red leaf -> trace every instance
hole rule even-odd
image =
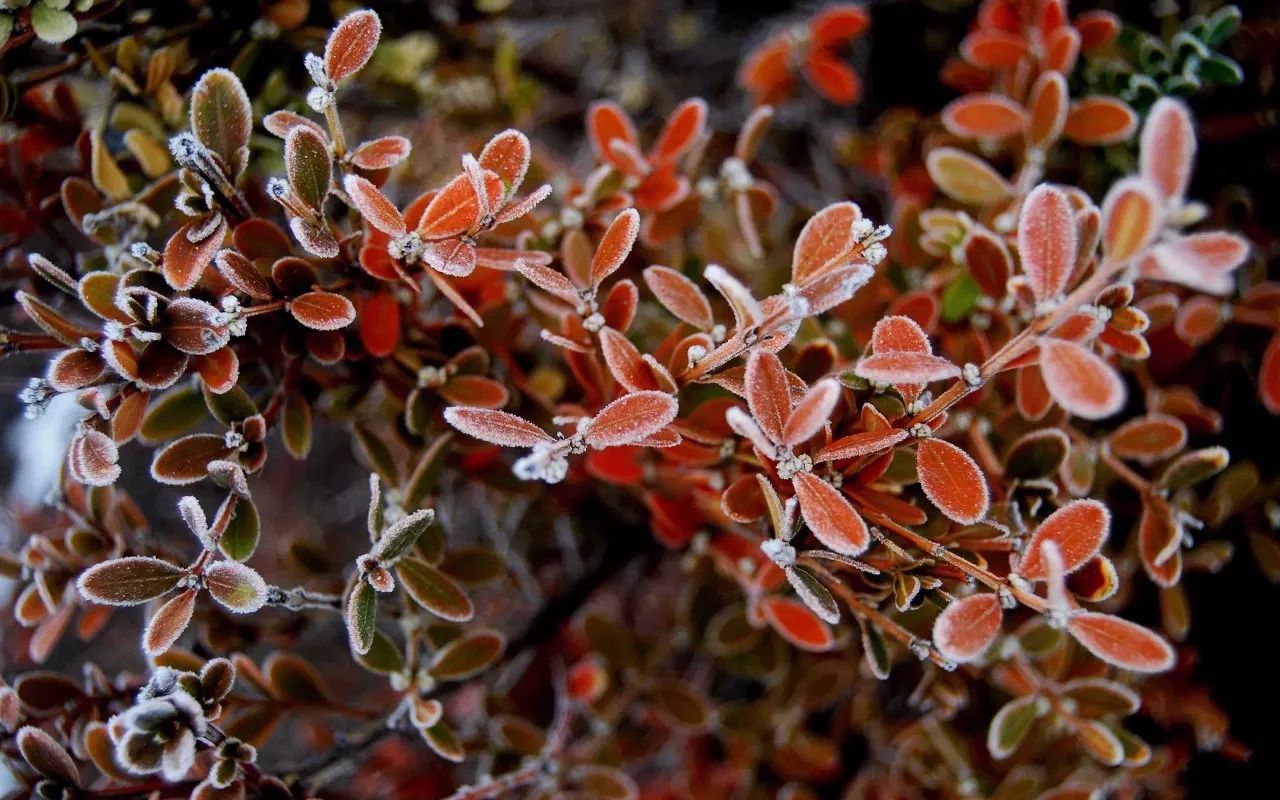
[[[758,349],[751,352],[748,359],[744,381],[746,397],[752,416],[768,438],[776,444],[784,441],[784,428],[791,413],[791,398],[785,371],[780,360],[775,354]]]
[[[1037,301],[1043,303],[1057,299],[1063,292],[1076,261],[1078,246],[1077,231],[1069,201],[1064,193],[1046,184],[1035,188],[1024,202],[1019,220],[1017,243],[1022,266]]]
[[[391,236],[402,236],[406,231],[405,221],[397,208],[382,193],[375,185],[366,179],[357,175],[348,175],[343,182],[346,191],[363,218],[373,227]]]
[[[1259,392],[1264,405],[1272,414],[1280,414],[1280,330],[1271,339],[1264,353],[1259,378]]]
[[[509,399],[509,393],[503,385],[497,381],[487,377],[475,375],[456,375],[438,390],[441,397],[453,404],[484,408],[500,408],[506,405]]]
[[[837,3],[821,9],[809,22],[809,34],[814,46],[823,47],[832,47],[862,35],[870,25],[870,14],[866,8],[854,3]]]
[[[881,383],[897,384],[921,384],[959,376],[961,371],[959,367],[942,357],[922,353],[904,352],[886,352],[864,357],[857,362],[854,369],[855,374],[868,380]]]
[[[187,237],[190,232],[199,230],[203,226],[203,222],[198,220],[184,225],[168,240],[162,259],[162,271],[166,280],[173,288],[186,291],[194,287],[222,244],[226,229],[226,222],[220,219],[212,231],[198,242],[194,243]]]
[[[856,102],[862,93],[861,81],[857,73],[846,63],[833,55],[829,51],[817,48],[811,48],[802,66],[805,76],[818,92],[832,102],[843,105],[850,105]]]
[[[359,327],[360,337],[366,351],[371,355],[377,357],[385,357],[394,352],[399,342],[401,325],[400,306],[393,292],[383,292],[367,298],[362,303],[359,315],[360,323]]]
[[[615,218],[603,236],[595,252],[591,263],[590,278],[593,287],[598,287],[602,281],[619,268],[631,252],[639,231],[639,214],[633,209],[626,209]]]
[[[1109,615],[1091,612],[1081,612],[1072,617],[1068,624],[1068,630],[1087,650],[1100,659],[1121,668],[1137,672],[1151,673],[1168,671],[1175,665],[1175,654],[1172,648],[1163,638],[1143,627],[1123,619]]]
[[[815,462],[831,461],[852,458],[891,449],[895,445],[907,438],[907,432],[899,429],[887,429],[883,430],[860,432],[839,439],[822,448],[815,457]]]
[[[851,556],[859,555],[866,549],[870,541],[870,535],[865,522],[844,496],[830,484],[808,472],[799,472],[792,479],[804,521],[823,545],[836,552]]]
[[[841,202],[825,207],[810,218],[801,231],[794,247],[792,261],[792,282],[798,284],[804,283],[826,270],[841,266],[855,245],[853,226],[862,216],[860,208],[853,202]]]
[[[818,382],[804,395],[791,412],[783,431],[783,442],[790,446],[795,446],[807,440],[819,431],[828,420],[840,397],[841,385],[833,379],[823,379]]]
[[[1027,122],[1027,115],[1023,107],[1005,95],[990,93],[979,93],[965,96],[949,103],[941,112],[942,123],[951,133],[962,137],[980,139],[1000,139],[1022,132]]]
[[[513,447],[532,447],[541,443],[554,442],[554,438],[528,421],[509,413],[488,409],[455,406],[445,409],[444,416],[447,422],[458,430],[480,440],[494,444]]]
[[[1069,502],[1054,512],[1041,523],[1026,548],[1024,556],[1018,567],[1017,573],[1030,580],[1047,580],[1047,573],[1041,549],[1044,542],[1053,542],[1058,548],[1062,560],[1064,572],[1071,573],[1083,565],[1098,552],[1109,533],[1110,523],[1110,513],[1106,506],[1093,499],[1083,499]]]
[[[402,136],[388,136],[362,143],[351,155],[352,162],[361,169],[370,170],[388,169],[404,160],[410,154],[411,146],[409,140]]]
[[[800,601],[785,597],[769,596],[761,601],[760,608],[764,617],[781,636],[794,646],[810,652],[824,652],[831,649],[835,643],[835,637],[830,627]]]
[[[597,449],[618,445],[635,443],[658,432],[674,420],[678,410],[678,405],[675,399],[669,395],[655,391],[642,391],[627,395],[607,405],[598,412],[591,422],[584,437],[587,444]]]
[[[989,70],[1003,70],[1012,69],[1027,53],[1027,42],[1022,36],[996,29],[981,29],[968,35],[961,43],[961,52],[965,60],[974,65]]]
[[[478,160],[480,166],[497,174],[503,180],[506,195],[514,194],[522,183],[529,166],[531,155],[531,147],[528,139],[522,132],[512,129],[507,129],[493,137],[484,147]]]
[[[377,13],[367,10],[359,10],[349,14],[339,21],[330,35],[326,44],[324,59],[325,70],[331,80],[338,82],[363,68],[370,58],[380,39],[381,23]]]
[[[1142,176],[1152,182],[1166,199],[1180,200],[1187,190],[1196,150],[1195,130],[1189,110],[1182,101],[1163,96],[1149,111],[1141,136],[1140,157],[1140,171]]]
[[[356,317],[355,306],[346,298],[337,294],[320,291],[313,291],[295,298],[288,303],[288,311],[297,321],[309,328],[326,331],[340,329],[352,323]]]
[[[665,266],[653,265],[644,270],[644,279],[649,288],[664,307],[680,320],[703,330],[709,330],[714,324],[711,307],[706,297],[694,282],[678,272]]]
[[[706,102],[700,98],[691,98],[680,104],[670,115],[650,153],[650,160],[659,164],[672,162],[689,149],[702,135],[708,113]]]
[[[1143,259],[1142,266],[1144,274],[1216,295],[1230,294],[1236,286],[1231,273],[1249,256],[1249,242],[1238,235],[1222,232],[1201,232],[1162,241],[1150,249],[1150,258]]]
[[[965,663],[976,659],[986,651],[1000,631],[1003,613],[997,596],[993,593],[979,593],[951,602],[935,620],[932,635],[933,643],[944,657],[959,663]]]
[[[624,171],[630,165],[614,153],[611,142],[619,140],[633,147],[637,146],[638,140],[634,125],[629,116],[618,104],[611,101],[600,101],[592,104],[588,109],[587,120],[588,133],[593,151],[599,160]]]
[[[968,454],[953,444],[934,438],[924,438],[917,445],[917,469],[922,488],[931,502],[949,518],[962,524],[973,524],[983,519],[987,513],[989,501],[986,480],[978,466]]]
[[[1115,414],[1123,407],[1126,396],[1125,385],[1115,371],[1101,358],[1078,344],[1054,338],[1041,338],[1039,362],[1042,379],[1049,394],[1068,413],[1088,419],[1101,419]]]
[[[191,619],[198,590],[189,589],[172,598],[163,605],[148,622],[143,637],[143,650],[149,656],[157,656],[169,650],[186,629]]]

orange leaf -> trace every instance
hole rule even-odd
[[[677,401],[669,395],[655,391],[642,391],[627,395],[607,405],[593,418],[584,437],[586,444],[596,449],[639,442],[664,428],[674,420],[678,409]]]
[[[841,386],[836,380],[827,378],[819,381],[804,395],[791,412],[783,431],[783,442],[790,446],[801,444],[819,431],[828,420],[840,397]]]
[[[1122,408],[1126,398],[1125,386],[1118,374],[1101,358],[1078,344],[1060,339],[1042,338],[1040,342],[1040,370],[1046,388],[1055,401],[1068,413],[1088,419],[1102,419],[1116,413]]]
[[[702,98],[691,98],[680,104],[670,115],[650,153],[650,159],[657,164],[669,163],[680,157],[685,152],[702,136],[708,114],[707,103]]]
[[[900,384],[921,384],[959,376],[961,372],[960,368],[945,358],[929,354],[906,352],[877,353],[860,359],[854,367],[855,374],[868,380],[881,383]]]
[[[1072,104],[1065,124],[1064,135],[1081,145],[1106,145],[1127,141],[1137,129],[1138,116],[1127,104],[1117,98],[1106,96],[1091,96]]]
[[[593,287],[598,287],[602,281],[618,269],[630,254],[639,231],[639,213],[634,209],[627,209],[615,217],[603,236],[593,256],[590,271],[590,278]]]
[[[927,497],[947,517],[962,524],[973,524],[985,518],[989,505],[989,498],[986,480],[975,461],[964,451],[952,444],[935,438],[924,438],[917,445],[917,469],[921,485]]]
[[[344,188],[362,216],[371,226],[391,236],[400,236],[406,232],[405,222],[398,209],[382,193],[375,185],[366,179],[357,175],[348,175],[344,180]]]
[[[996,29],[981,29],[966,36],[961,45],[961,52],[966,61],[982,68],[995,71],[1012,69],[1028,52],[1027,42],[1019,35]]]
[[[173,288],[185,291],[191,289],[200,279],[222,244],[227,227],[225,220],[219,219],[213,230],[198,242],[191,242],[189,234],[200,229],[204,224],[199,220],[186,224],[170,237],[166,245],[162,259],[162,269],[165,279]]]
[[[826,50],[818,48],[811,48],[803,64],[803,70],[807,79],[822,96],[835,103],[842,105],[850,105],[856,102],[861,95],[862,89],[861,80],[853,68]]]
[[[392,292],[382,292],[366,299],[362,304],[359,315],[360,321],[359,330],[362,343],[369,354],[376,357],[385,357],[395,351],[400,335],[400,306]]]
[[[1076,260],[1078,244],[1076,227],[1069,200],[1064,193],[1053,187],[1043,184],[1033,189],[1024,202],[1019,220],[1017,241],[1020,260],[1037,303],[1048,303],[1059,298],[1066,288],[1067,282]]]
[[[638,146],[638,139],[634,125],[628,114],[618,104],[611,101],[601,101],[592,104],[588,109],[587,122],[588,132],[592,148],[598,160],[626,172],[629,164],[615,154],[611,144],[615,139],[633,147]]]
[[[827,206],[813,215],[802,229],[794,247],[792,261],[792,282],[796,284],[804,283],[828,269],[841,266],[855,245],[853,226],[862,216],[860,208],[853,202],[841,202]]]
[[[653,265],[644,270],[644,279],[649,288],[664,307],[680,320],[703,330],[709,330],[714,324],[711,307],[706,297],[693,281],[676,271],[665,266]]]
[[[1265,351],[1259,376],[1259,392],[1265,407],[1273,414],[1280,414],[1280,330],[1271,339]]]
[[[509,196],[515,193],[523,181],[531,160],[531,147],[528,139],[522,132],[512,129],[508,129],[494,136],[484,147],[478,159],[479,166],[496,174],[501,178],[505,187],[504,194]]]
[[[346,15],[335,27],[326,44],[324,59],[325,70],[331,80],[338,82],[363,68],[370,58],[380,39],[381,23],[377,14],[367,10],[359,10]]]
[[[870,13],[862,6],[851,3],[839,3],[824,8],[811,19],[809,25],[810,41],[817,47],[829,47],[840,44],[863,34],[871,23]]]
[[[763,616],[776,631],[791,644],[803,650],[814,652],[825,652],[833,647],[836,640],[831,628],[800,601],[785,597],[769,596],[761,601],[760,606]]]
[[[779,358],[771,352],[755,349],[749,356],[744,379],[744,388],[752,417],[771,441],[777,443],[784,442],[784,428],[791,413],[791,401],[786,374]]]
[[[865,522],[845,497],[830,484],[808,472],[798,472],[792,480],[803,519],[810,529],[824,546],[836,552],[856,557],[866,549],[870,541],[870,535]]]
[[[1052,513],[1041,523],[1027,546],[1017,572],[1028,580],[1046,580],[1048,575],[1042,550],[1044,542],[1052,542],[1057,546],[1065,573],[1073,572],[1098,552],[1109,533],[1110,513],[1106,507],[1097,501],[1089,499],[1071,501]]]
[[[1165,459],[1181,451],[1187,441],[1187,430],[1183,422],[1175,417],[1162,414],[1151,414],[1127,421],[1112,433],[1107,443],[1112,453],[1121,458],[1135,460],[1148,465]]]
[[[1140,158],[1140,174],[1152,182],[1166,199],[1182,199],[1188,186],[1196,149],[1194,125],[1189,111],[1185,104],[1175,99],[1166,97],[1158,100],[1149,112],[1141,135]]]
[[[965,96],[949,103],[941,112],[942,121],[947,130],[956,135],[969,138],[1000,139],[1022,132],[1027,122],[1027,115],[1023,107],[1006,96],[992,93],[980,93]]]
[[[1054,71],[1045,71],[1037,80],[1032,89],[1029,101],[1030,117],[1027,133],[1028,142],[1034,147],[1043,149],[1055,142],[1062,133],[1066,121],[1069,93],[1066,81],[1061,73]]]
[[[1121,265],[1135,256],[1152,242],[1160,231],[1162,220],[1162,201],[1154,185],[1145,179],[1129,177],[1116,182],[1108,192],[1102,206],[1103,224],[1102,243],[1108,262]]]
[[[939,652],[946,658],[959,663],[969,662],[982,655],[992,643],[1000,630],[1003,613],[997,596],[993,593],[979,593],[951,602],[936,619],[933,626],[932,639]]]
[[[1012,194],[1012,186],[986,162],[964,151],[950,147],[940,147],[931,151],[926,158],[926,167],[929,175],[941,191],[957,201],[974,205],[991,205],[1008,199]]]
[[[320,291],[313,291],[295,298],[288,303],[287,307],[290,314],[300,323],[315,330],[335,330],[345,327],[356,319],[356,311],[354,305],[346,298],[337,294]]]
[[[1150,673],[1167,671],[1175,665],[1175,654],[1171,646],[1158,635],[1139,625],[1114,616],[1091,612],[1083,612],[1072,617],[1068,624],[1068,630],[1086,649],[1101,660],[1130,671]]]
[[[841,438],[822,448],[814,458],[815,462],[823,462],[857,457],[889,449],[907,438],[907,432],[899,429],[885,429],[887,430],[867,431],[853,434]]]

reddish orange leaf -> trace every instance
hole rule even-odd
[[[382,292],[366,299],[362,304],[359,315],[360,321],[359,331],[362,343],[369,354],[376,357],[385,357],[393,352],[398,344],[400,335],[400,307],[393,292]]]
[[[616,154],[610,143],[618,140],[634,148],[638,145],[638,139],[634,125],[629,116],[618,104],[611,101],[601,101],[592,104],[588,109],[587,122],[588,133],[593,150],[598,160],[625,171],[630,165]]]
[[[1000,139],[1022,132],[1027,122],[1027,114],[1023,107],[1006,96],[992,93],[979,93],[965,96],[949,103],[941,112],[942,123],[952,134],[969,138]]]
[[[840,398],[840,385],[836,380],[827,378],[819,381],[804,395],[791,412],[783,431],[783,442],[789,446],[795,446],[807,440],[823,428]]]
[[[871,381],[894,384],[921,384],[959,376],[961,372],[960,368],[945,358],[924,353],[902,352],[875,353],[860,359],[855,366],[854,371],[857,375]]]
[[[857,101],[862,91],[861,80],[853,68],[826,50],[817,48],[811,48],[802,66],[806,78],[821,95],[832,102],[843,105],[850,105]]]
[[[1064,572],[1072,573],[1098,552],[1109,533],[1110,513],[1106,507],[1097,501],[1089,499],[1071,501],[1055,511],[1040,524],[1028,545],[1017,570],[1019,574],[1030,580],[1047,580],[1048,574],[1042,550],[1044,542],[1053,542],[1057,547],[1062,560]]]
[[[951,602],[935,620],[932,635],[933,643],[943,656],[958,663],[965,663],[976,659],[986,651],[1000,631],[1003,613],[997,596],[993,593],[979,593]]]
[[[1140,174],[1153,183],[1166,199],[1182,199],[1188,186],[1196,149],[1194,125],[1189,111],[1185,104],[1173,98],[1165,97],[1157,101],[1149,112],[1141,135],[1140,158]]]
[[[1037,303],[1048,303],[1059,298],[1065,289],[1072,269],[1075,265],[1078,247],[1077,231],[1069,200],[1062,191],[1042,183],[1027,196],[1020,214],[1017,235],[1019,257]]]
[[[785,597],[769,596],[760,601],[760,608],[763,616],[776,631],[791,644],[801,649],[812,652],[825,652],[835,645],[835,637],[830,627],[800,601]]]
[[[407,231],[405,221],[397,208],[382,193],[375,185],[366,179],[357,175],[348,175],[344,180],[344,188],[363,218],[373,227],[391,236],[401,236]]]
[[[1266,408],[1273,414],[1280,414],[1280,330],[1271,339],[1263,356],[1261,369],[1259,377],[1259,390],[1261,398]]]
[[[755,349],[749,356],[744,379],[744,388],[753,419],[772,442],[779,443],[784,441],[784,428],[791,413],[791,402],[786,373],[778,357],[771,352]]]
[[[288,311],[298,322],[315,330],[335,330],[345,327],[356,319],[356,310],[351,301],[339,294],[320,291],[313,291],[295,298],[287,304]]]
[[[860,208],[853,202],[842,202],[827,206],[813,215],[802,229],[794,247],[792,261],[792,282],[798,284],[804,283],[826,270],[841,266],[855,244],[853,226],[862,216]]]
[[[1127,392],[1119,375],[1102,359],[1080,345],[1065,340],[1043,337],[1040,342],[1040,371],[1047,391],[1058,404],[1069,413],[1088,419],[1102,419],[1116,413],[1123,407]]]
[[[810,38],[813,46],[826,47],[837,45],[863,34],[870,25],[870,13],[862,6],[851,3],[838,3],[824,8],[811,19],[809,25]]]
[[[908,435],[906,431],[898,429],[884,429],[886,430],[867,431],[846,436],[831,443],[818,452],[814,459],[818,463],[857,457],[890,449],[898,443],[906,439]]]
[[[379,41],[381,33],[381,23],[377,13],[367,10],[359,10],[346,15],[335,27],[326,44],[324,59],[325,70],[331,80],[338,82],[363,68],[370,58]]]
[[[1137,128],[1138,116],[1127,104],[1117,98],[1104,96],[1091,96],[1071,105],[1065,125],[1064,134],[1075,142],[1085,145],[1107,145],[1125,141],[1132,137]]]
[[[458,430],[470,436],[492,444],[515,447],[532,447],[541,443],[554,442],[553,437],[524,419],[505,412],[489,409],[454,406],[446,409],[443,414],[447,422]]]
[[[584,437],[586,444],[596,449],[638,442],[666,427],[674,420],[678,410],[678,405],[675,399],[669,395],[655,391],[642,391],[627,395],[605,406],[592,420]]]
[[[706,102],[700,98],[691,98],[680,104],[670,115],[651,151],[650,158],[654,163],[663,164],[673,161],[678,158],[692,146],[703,134],[708,111]]]
[[[1158,635],[1139,625],[1114,616],[1091,612],[1081,612],[1072,617],[1068,624],[1068,630],[1087,650],[1100,659],[1121,668],[1137,672],[1153,673],[1167,671],[1175,665],[1175,654],[1171,646]]]
[[[1183,422],[1175,417],[1157,413],[1135,418],[1126,422],[1114,431],[1108,439],[1108,446],[1113,453],[1121,458],[1152,464],[1165,459],[1181,451],[1187,441],[1187,430]]]
[[[602,281],[618,269],[630,254],[639,231],[639,213],[634,209],[627,209],[615,217],[599,243],[591,262],[590,275],[592,287],[598,287]]]
[[[953,444],[934,438],[926,438],[919,441],[917,448],[917,469],[921,485],[927,497],[947,517],[962,524],[973,524],[985,518],[989,504],[989,497],[986,479],[972,457]]]
[[[866,549],[870,541],[870,535],[865,522],[845,497],[830,484],[808,472],[798,472],[792,480],[803,519],[810,529],[823,545],[836,552],[851,556],[859,555]]]
[[[1130,177],[1117,181],[1107,193],[1102,207],[1103,223],[1102,243],[1107,259],[1112,265],[1125,263],[1150,244],[1159,233],[1162,221],[1162,201],[1154,185],[1143,179]]]
[[[968,35],[961,43],[961,52],[966,61],[982,68],[996,71],[1012,69],[1028,52],[1027,42],[1021,36],[1001,30],[991,29],[981,29]]]
[[[1027,130],[1027,140],[1032,146],[1043,149],[1049,147],[1061,135],[1066,122],[1069,93],[1065,78],[1061,73],[1054,71],[1045,71],[1033,86],[1028,105],[1030,112],[1030,118]]]
[[[676,271],[665,266],[653,265],[644,270],[644,279],[649,288],[664,307],[680,320],[703,330],[709,330],[714,324],[711,307],[706,297],[693,281]]]

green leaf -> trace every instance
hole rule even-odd
[[[452,762],[459,763],[464,760],[464,752],[463,748],[445,722],[441,720],[431,727],[419,729],[428,745],[437,755]]]
[[[144,443],[153,444],[177,438],[191,432],[206,418],[207,406],[200,391],[190,384],[172,390],[150,403],[140,429],[140,435]]]
[[[218,394],[211,391],[208,386],[202,384],[202,389],[205,402],[211,414],[224,426],[229,426],[236,422],[246,419],[259,413],[256,405],[246,392],[237,385],[225,392]]]
[[[390,674],[402,671],[405,665],[404,658],[396,644],[385,634],[375,629],[371,645],[367,653],[357,655],[357,661],[367,669],[373,672],[383,674]]]
[[[234,181],[247,162],[247,147],[252,128],[253,116],[249,99],[238,77],[227,69],[218,68],[206,72],[193,88],[191,98],[191,129],[199,142],[219,157],[228,172],[227,178]]]
[[[77,32],[77,23],[75,17],[67,11],[53,8],[46,2],[36,2],[31,10],[31,23],[34,30],[39,39],[45,42],[53,44],[59,44],[71,38]]]
[[[354,588],[348,596],[345,617],[351,649],[358,654],[367,654],[372,646],[376,629],[377,600],[376,591],[367,582],[358,580]]]
[[[988,748],[994,758],[1003,759],[1011,755],[1023,741],[1038,716],[1037,698],[1034,694],[1017,698],[1005,704],[996,714],[991,721],[987,739]]]
[[[430,494],[434,492],[437,480],[444,462],[443,456],[453,437],[447,433],[436,438],[421,456],[408,480],[405,490],[405,507],[415,508],[424,504]]]
[[[1193,486],[1219,473],[1229,464],[1230,456],[1228,451],[1221,447],[1210,447],[1183,454],[1167,467],[1156,482],[1155,486],[1170,494],[1174,493],[1183,488]]]
[[[448,576],[426,563],[411,558],[401,560],[395,568],[402,585],[410,596],[423,607],[440,618],[453,622],[466,622],[474,616],[474,608],[472,602]]]
[[[327,143],[318,132],[305,125],[298,125],[289,132],[285,146],[285,161],[288,178],[291,186],[300,199],[313,209],[319,210],[323,205],[329,191],[332,174],[332,165]]]
[[[390,450],[384,441],[366,427],[357,424],[354,428],[355,437],[359,449],[371,468],[377,472],[384,483],[391,487],[399,486],[399,471],[395,460]]]
[[[839,608],[830,592],[815,575],[801,567],[795,567],[785,572],[787,578],[799,597],[809,609],[822,619],[833,624],[837,623],[840,618]]]
[[[887,642],[879,629],[873,625],[868,624],[859,619],[865,661],[875,677],[881,680],[887,679],[891,670],[891,658]]]
[[[253,569],[238,562],[225,560],[214,563],[205,570],[204,577],[206,585],[214,599],[230,610],[236,613],[250,613],[259,609],[265,604],[267,597],[267,589],[264,579]]]
[[[981,286],[966,272],[961,274],[948,284],[941,295],[941,316],[945,322],[954,323],[964,319],[969,314],[977,300],[982,294]]]
[[[250,498],[238,499],[230,522],[218,542],[220,551],[229,558],[243,562],[250,558],[256,549],[259,540],[261,527],[259,515],[255,505]]]
[[[1065,461],[1070,450],[1070,444],[1067,437],[1060,429],[1048,428],[1030,433],[1015,441],[1005,458],[1007,476],[1014,479],[1025,480],[1043,479],[1054,476]]]
[[[1240,9],[1234,5],[1228,5],[1217,10],[1207,21],[1207,31],[1202,40],[1211,49],[1215,50],[1227,41],[1239,28],[1242,17]]]
[[[434,511],[430,509],[422,509],[400,519],[386,529],[379,538],[371,553],[383,566],[391,566],[412,548],[422,534],[432,523],[435,517]]]
[[[1241,84],[1244,79],[1244,73],[1241,67],[1235,61],[1228,57],[1220,54],[1215,54],[1199,63],[1199,75],[1211,83],[1227,86],[1233,86]]]
[[[302,460],[306,458],[312,446],[312,420],[311,407],[305,398],[298,392],[289,392],[285,397],[282,409],[282,438],[286,451],[295,459]]]
[[[496,631],[488,630],[481,630],[468,633],[453,641],[437,652],[428,667],[428,671],[435,679],[459,681],[465,680],[481,673],[500,657],[506,645],[505,637]]]

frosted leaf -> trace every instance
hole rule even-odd
[[[854,226],[863,217],[860,208],[853,202],[842,202],[828,206],[814,214],[803,227],[794,247],[792,261],[792,281],[798,284],[803,283],[817,276],[824,270],[842,265],[842,262],[859,242],[855,234]]]
[[[726,410],[725,419],[730,428],[737,434],[746,438],[765,456],[771,458],[775,456],[776,447],[763,432],[752,417],[738,406],[733,406]]]
[[[932,503],[949,518],[962,524],[973,524],[985,518],[989,505],[989,495],[986,480],[976,463],[967,453],[950,443],[934,438],[920,440],[917,447],[917,468],[921,486]]]
[[[1067,281],[1076,263],[1078,247],[1078,235],[1069,200],[1062,191],[1047,185],[1040,185],[1029,194],[1022,207],[1017,232],[1017,245],[1022,266],[1037,302],[1043,306],[1057,299],[1066,289]]]
[[[1187,106],[1179,100],[1165,97],[1157,101],[1149,111],[1140,138],[1140,174],[1155,184],[1167,201],[1179,202],[1185,194],[1189,181],[1196,149],[1194,124]]]
[[[959,663],[965,663],[980,657],[993,642],[1000,630],[1002,618],[1002,612],[999,600],[994,593],[980,593],[951,602],[935,620],[932,635],[934,645],[943,656]]]
[[[359,10],[349,14],[338,22],[327,41],[324,56],[325,72],[335,84],[363,68],[370,58],[379,41],[381,33],[381,23],[377,13],[367,10]]]
[[[779,358],[773,353],[761,350],[753,350],[748,358],[744,378],[744,390],[752,416],[771,441],[778,443],[784,442],[784,429],[791,414],[791,397],[786,372]]]
[[[1120,411],[1126,399],[1125,386],[1118,374],[1101,358],[1078,344],[1054,338],[1042,338],[1040,342],[1039,365],[1044,384],[1052,398],[1069,413],[1087,419],[1102,419]]]
[[[652,435],[668,425],[675,419],[678,409],[677,401],[669,395],[656,391],[642,391],[627,395],[605,406],[592,420],[584,436],[585,443],[596,449],[634,443]]]
[[[786,445],[795,446],[807,440],[821,430],[830,417],[840,398],[841,385],[834,379],[823,379],[817,383],[808,391],[791,412],[783,431],[783,440]]]
[[[215,546],[209,535],[209,531],[206,516],[196,498],[192,496],[185,496],[178,501],[178,510],[186,525],[199,540],[205,550],[212,550]]]
[[[359,212],[366,221],[375,228],[393,237],[403,236],[407,229],[403,218],[398,209],[381,192],[377,187],[365,178],[355,175],[348,175],[344,180],[344,188]]]
[[[640,225],[638,211],[629,208],[620,213],[613,221],[603,236],[593,256],[590,269],[590,280],[593,288],[598,287],[602,281],[618,269],[630,254],[639,232]]]
[[[444,415],[447,422],[458,430],[480,440],[503,446],[518,447],[533,447],[541,443],[554,442],[554,438],[528,421],[507,412],[490,409],[456,406],[445,409]]]
[[[233,561],[219,561],[205,569],[204,582],[214,599],[230,610],[236,613],[250,613],[258,610],[265,605],[267,597],[267,589],[265,581],[255,570],[243,564]]]
[[[737,330],[741,334],[757,326],[764,317],[758,302],[747,288],[719,265],[711,264],[704,271],[704,278],[716,288],[729,304],[734,314]]]
[[[1127,670],[1146,673],[1163,672],[1173,668],[1176,659],[1173,649],[1163,638],[1141,626],[1123,619],[1105,614],[1090,612],[1082,612],[1072,616],[1067,629],[1087,650],[1100,659]]]
[[[1026,548],[1024,556],[1017,569],[1018,574],[1029,580],[1046,580],[1047,566],[1043,559],[1042,545],[1051,542],[1056,546],[1065,572],[1070,573],[1078,569],[1100,550],[1109,533],[1110,513],[1102,503],[1091,499],[1083,499],[1070,502],[1055,511],[1041,523]]]
[[[961,368],[944,358],[925,353],[907,352],[878,352],[858,360],[854,368],[855,374],[872,382],[888,384],[922,384],[934,381],[958,377],[962,374]]]
[[[815,536],[829,549],[848,556],[857,556],[866,549],[870,541],[870,534],[865,522],[844,496],[828,483],[808,472],[799,472],[792,478],[803,519]]]
[[[655,265],[644,269],[644,281],[663,306],[678,319],[702,330],[710,329],[714,322],[711,306],[706,297],[695,283],[677,271],[664,266]]]

